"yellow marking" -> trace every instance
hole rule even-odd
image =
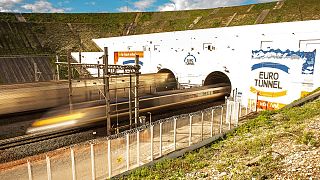
[[[142,51],[119,51],[118,54],[119,57],[136,57],[136,55],[139,55],[139,58],[143,58],[144,56],[144,52]]]
[[[72,114],[64,116],[60,116],[52,118],[45,119],[41,120],[39,120],[33,123],[32,126],[36,127],[38,126],[42,126],[54,124],[63,122],[65,121],[74,120],[84,117],[84,113],[75,113],[77,114]]]
[[[287,95],[287,90],[279,92],[272,92],[260,91],[251,86],[250,89],[250,91],[253,93],[257,93],[258,91],[259,95],[259,96],[270,97],[279,97]]]
[[[123,161],[123,160],[122,156],[118,156],[117,161],[117,163],[122,163]]]
[[[302,98],[310,94],[312,92],[302,91],[301,92],[300,98],[301,97]]]

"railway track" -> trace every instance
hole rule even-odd
[[[49,133],[29,134],[6,139],[2,140],[0,140],[0,151],[3,150],[16,147],[47,140],[50,140],[56,138],[74,134],[87,131],[91,131],[89,133],[96,132],[98,128],[105,129],[105,124],[101,126],[97,124],[87,128],[65,131],[66,132]],[[176,115],[190,113],[201,110],[202,109],[206,109],[206,108],[219,105],[223,103],[223,99],[219,101],[213,101],[215,102],[201,104],[191,105],[187,108],[183,108],[179,110],[173,111],[169,111],[165,113],[153,114],[152,118],[152,122],[157,120],[167,118]],[[118,128],[122,131],[127,130],[129,127],[127,123],[126,125],[123,121]],[[116,125],[116,122],[113,122],[114,125]]]
[[[0,163],[8,162],[35,155],[42,153],[48,152],[56,149],[66,147],[72,144],[76,144],[80,143],[101,137],[106,136],[106,127],[104,123],[99,125],[92,126],[85,129],[75,130],[61,133],[49,134],[34,134],[21,136],[4,140],[0,140]],[[210,102],[211,103],[203,103],[193,104],[185,108],[180,109],[175,111],[170,110],[164,113],[154,114],[152,116],[152,121],[156,121],[160,119],[164,119],[176,115],[192,113],[196,111],[223,104],[224,100],[222,100]],[[128,129],[124,123],[121,123],[119,127],[120,132]],[[116,124],[116,122],[113,123]]]
[[[173,95],[171,94],[153,98],[144,100],[141,101],[146,103],[141,106],[145,109],[141,109],[141,114],[149,112],[152,112],[153,116],[153,121],[157,119],[157,115],[159,119],[164,117],[163,114],[170,114],[172,117],[172,113],[186,113],[187,106],[194,110],[199,110],[200,106],[197,105],[208,103],[206,98],[210,97],[211,103],[216,102],[222,97],[224,98],[225,93],[221,92],[220,87],[219,86],[217,90],[208,89],[208,92],[202,88],[196,92],[191,92],[188,90],[184,95],[184,93]],[[89,118],[78,121],[77,126],[73,126],[69,129],[50,129],[43,131],[35,131],[31,134],[16,137],[2,140],[0,140],[0,150],[4,150],[18,147],[47,140],[63,138],[65,136],[72,135],[72,136],[78,133],[83,133],[91,129],[91,137],[92,135],[92,129],[101,127],[105,127],[105,125],[101,126],[101,124],[105,123],[105,116],[104,114],[101,116],[91,116],[91,121]],[[93,107],[94,111],[92,111],[92,108],[88,108],[85,112],[88,114],[94,114],[91,112],[100,112],[100,109],[94,108]],[[115,117],[112,121],[112,124],[115,124]],[[124,105],[124,109],[127,109],[125,103]],[[176,108],[180,106],[180,110]],[[106,112],[102,107],[103,111],[101,112]],[[160,101],[163,103],[158,104]],[[126,126],[126,125],[127,124],[120,124]],[[152,102],[156,102],[155,104]],[[171,110],[175,109],[175,111]],[[191,99],[184,99],[189,98]]]
[[[32,134],[20,136],[3,140],[0,140],[0,150],[3,150],[15,147],[37,142],[52,139],[58,137],[64,136],[80,132],[80,130],[72,130],[68,131],[50,134],[49,133],[37,134]]]

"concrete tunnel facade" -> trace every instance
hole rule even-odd
[[[92,39],[101,49],[108,46],[109,64],[132,64],[134,59],[134,54],[139,54],[142,73],[155,73],[165,69],[170,70],[181,86],[189,87],[206,85],[221,82],[226,82],[231,84],[233,89],[237,89],[237,97],[241,99],[243,105],[247,105],[259,95],[259,103],[267,105],[269,109],[277,109],[282,107],[312,91],[320,86],[320,72],[319,57],[317,53],[320,49],[320,20],[307,21],[267,24],[205,29],[171,32],[106,38]],[[88,62],[92,59],[96,62],[103,52],[95,53],[82,53],[83,61]],[[74,60],[78,59],[78,53],[73,53]]]

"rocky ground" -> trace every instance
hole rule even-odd
[[[222,139],[214,143],[193,152],[185,154],[183,157],[171,160],[165,160],[149,168],[142,168],[132,172],[132,173],[119,179],[219,179],[320,179],[320,100],[318,99],[301,107],[297,107],[275,111],[271,111],[261,112],[256,118],[248,119],[232,133],[228,134]]]
[[[271,179],[320,179],[320,148],[314,146],[310,144],[297,144],[295,134],[287,134],[288,136],[280,139],[273,143],[271,147],[272,149],[271,155],[273,160],[277,162],[278,166],[270,172],[270,176],[264,178]],[[197,170],[186,174],[186,179],[232,179],[233,174],[232,171],[219,171],[214,167],[218,164],[212,163],[211,165],[202,169]],[[315,132],[314,137],[319,143],[320,127],[320,117],[317,117],[308,124],[306,130],[310,131]],[[245,164],[250,168],[259,167],[258,162],[264,157],[260,155],[248,161],[241,162]],[[256,179],[264,179],[262,176]],[[257,178],[252,177],[253,180]]]
[[[250,178],[255,179],[320,179],[320,150],[319,146],[320,138],[320,116],[314,118],[303,120],[299,126],[303,127],[304,136],[301,137],[295,133],[288,132],[281,128],[275,128],[274,135],[276,136],[281,134],[281,138],[274,140],[268,152],[262,152],[262,154],[256,157],[247,159],[239,159],[238,163],[243,164],[247,166],[247,171],[251,171],[255,168],[259,168],[260,162],[268,153],[272,156],[272,161],[276,162],[276,167],[270,168],[269,173],[264,173],[264,177],[257,174],[258,178],[252,177]],[[219,164],[219,160],[217,164],[214,162],[207,167],[186,174],[186,179],[233,179],[234,174],[231,166],[229,171],[220,171],[215,168]],[[245,179],[250,177],[241,175],[237,178]],[[247,138],[253,135],[251,134],[247,134]],[[242,174],[241,171],[237,173]],[[243,174],[247,174],[244,171]]]

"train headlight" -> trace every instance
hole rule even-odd
[[[83,117],[84,117],[85,114],[83,113],[76,113],[67,115],[60,116],[39,120],[33,123],[32,125],[33,127],[37,127],[49,125],[61,123],[63,122],[77,120]]]

